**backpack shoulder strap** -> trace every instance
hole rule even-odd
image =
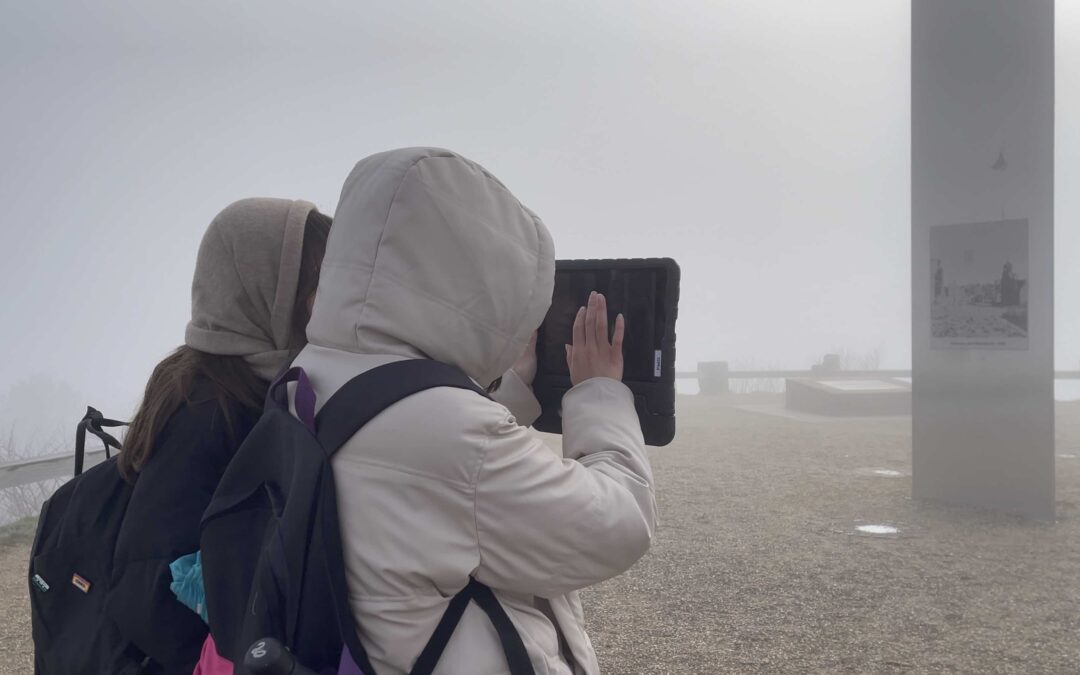
[[[431,675],[434,671],[469,603],[474,600],[488,617],[495,629],[506,659],[511,675],[535,675],[527,650],[514,624],[490,588],[470,576],[469,584],[451,600],[434,632],[413,666],[410,675]]]
[[[381,412],[395,403],[416,393],[438,387],[449,387],[473,391],[481,396],[488,397],[486,392],[457,368],[437,361],[425,359],[410,359],[381,366],[354,377],[329,399],[315,418],[318,440],[328,455],[332,455],[362,427]],[[434,669],[468,604],[474,600],[488,616],[494,625],[513,675],[532,675],[534,671],[523,643],[514,625],[490,589],[471,578],[469,584],[451,601],[440,622],[411,672],[416,675],[430,673]],[[375,673],[366,653],[356,636],[350,611],[345,600],[345,585],[341,568],[330,565],[328,571],[332,586],[342,590],[335,594],[338,616],[348,654],[354,658],[361,673]],[[340,540],[336,539],[337,532],[335,528],[325,534],[331,550],[340,551]]]
[[[438,387],[449,387],[470,390],[486,397],[487,393],[457,368],[437,361],[425,359],[409,359],[380,366],[352,378],[326,402],[315,419],[318,440],[328,454],[332,455],[361,428],[382,411],[401,400],[419,392]]]
[[[332,455],[362,427],[381,412],[395,403],[419,392],[438,387],[449,387],[472,391],[487,398],[486,392],[457,368],[437,361],[425,359],[411,359],[386,364],[354,377],[329,399],[315,418],[318,440],[328,455]],[[452,600],[440,622],[411,672],[415,675],[430,673],[435,667],[469,602],[475,600],[493,623],[505,653],[512,675],[532,675],[534,671],[523,643],[514,625],[490,589],[471,578],[469,584]],[[360,672],[374,673],[366,653],[352,628],[351,612],[344,601],[345,593],[334,593],[338,600],[336,609],[349,653],[358,660]],[[327,569],[334,587],[344,589],[339,568]],[[331,550],[340,550],[340,540],[331,544]],[[334,537],[336,531],[328,533],[329,539]]]

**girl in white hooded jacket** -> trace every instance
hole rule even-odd
[[[623,318],[619,316],[609,342],[605,299],[595,293],[578,315],[567,354],[574,386],[563,399],[563,453],[561,457],[527,428],[540,413],[530,387],[535,368],[533,338],[549,307],[554,283],[554,246],[545,225],[484,168],[446,149],[412,148],[381,153],[360,161],[344,183],[307,332],[309,343],[294,363],[307,371],[319,401],[325,401],[352,377],[378,366],[403,359],[430,358],[455,366],[485,388],[503,377],[491,400],[465,390],[437,388],[406,398],[371,420],[335,454],[333,465],[350,603],[363,645],[379,675],[408,673],[437,625],[450,599],[473,578],[492,588],[518,630],[538,674],[598,673],[597,658],[585,630],[578,590],[622,573],[648,550],[655,527],[655,499],[650,468],[631,392],[621,381]],[[474,604],[467,609],[438,663],[437,674],[508,673],[503,649],[488,616]]]

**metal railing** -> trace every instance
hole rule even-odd
[[[813,377],[821,378],[866,379],[911,378],[911,370],[845,370],[827,366],[830,359],[826,358],[825,363],[808,370],[728,370],[726,362],[707,362],[699,364],[698,370],[676,372],[676,379],[697,379],[704,394],[727,393],[729,380],[748,379],[779,379]],[[72,475],[74,467],[74,453],[64,453],[0,464],[0,490],[26,484]],[[1055,371],[1055,380],[1080,380],[1080,370]],[[105,457],[104,449],[91,450],[86,451],[87,466],[91,466]]]
[[[912,378],[912,372],[908,370],[888,370],[884,369],[864,370],[845,370],[840,367],[840,358],[835,355],[826,355],[822,362],[808,370],[729,370],[728,362],[700,362],[696,371],[681,371],[676,373],[676,379],[697,379],[701,394],[710,395],[726,394],[731,391],[730,380],[779,380],[795,378],[848,379],[857,380],[903,378]],[[1080,380],[1080,370],[1064,370],[1055,372],[1054,380]]]
[[[50,479],[74,475],[74,453],[58,453],[0,464],[0,489],[9,488]],[[87,468],[105,458],[105,452],[102,448],[94,450],[87,449],[85,453],[85,460]]]
[[[911,378],[911,371],[905,370],[856,370],[846,371],[842,370],[834,371],[804,370],[741,370],[737,371],[723,371],[727,379],[778,379],[827,376],[856,379]],[[698,379],[702,376],[700,371],[682,371],[676,373],[676,379]],[[1080,380],[1080,371],[1076,371],[1075,376]]]
[[[835,370],[831,371],[819,370],[748,370],[724,371],[727,379],[779,379],[809,377],[842,377],[848,379],[868,379],[911,378],[913,373],[909,370]],[[1054,380],[1067,380],[1080,379],[1080,370],[1055,371]],[[702,371],[680,371],[676,373],[676,379],[699,379]]]

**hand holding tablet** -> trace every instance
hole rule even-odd
[[[621,381],[623,377],[623,343],[625,331],[625,317],[619,313],[615,320],[614,334],[609,342],[608,335],[608,314],[607,301],[604,295],[594,291],[590,295],[588,304],[578,310],[573,326],[573,344],[566,345],[567,361],[572,385],[576,385],[588,379],[596,377],[605,377]]]
[[[573,386],[591,377],[609,377],[622,380],[632,392],[646,442],[651,445],[666,445],[673,439],[675,431],[675,336],[680,270],[672,259],[557,260],[552,306],[538,332],[537,347],[537,372],[533,387],[543,411],[534,428],[548,433],[561,433],[561,397]]]

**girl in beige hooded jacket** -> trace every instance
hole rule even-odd
[[[379,675],[408,673],[453,596],[467,584],[470,576],[491,587],[515,624],[538,674],[598,673],[597,657],[586,633],[578,590],[623,573],[648,550],[655,528],[655,500],[651,472],[630,391],[621,381],[621,353],[607,341],[604,299],[595,297],[576,325],[572,370],[576,384],[563,400],[563,455],[556,453],[527,428],[540,413],[524,368],[513,369],[548,310],[555,280],[552,240],[544,224],[484,168],[454,153],[440,149],[414,148],[380,153],[358,163],[344,184],[328,245],[305,348],[294,364],[307,370],[319,401],[325,401],[352,377],[387,362],[427,357],[456,366],[483,387],[505,374],[493,401],[464,390],[441,388],[421,392],[390,407],[361,429],[336,454],[333,461],[350,604],[364,645]],[[467,609],[435,671],[452,674],[507,673],[506,660],[494,627],[475,604]],[[585,336],[595,330],[608,351],[585,350]]]

